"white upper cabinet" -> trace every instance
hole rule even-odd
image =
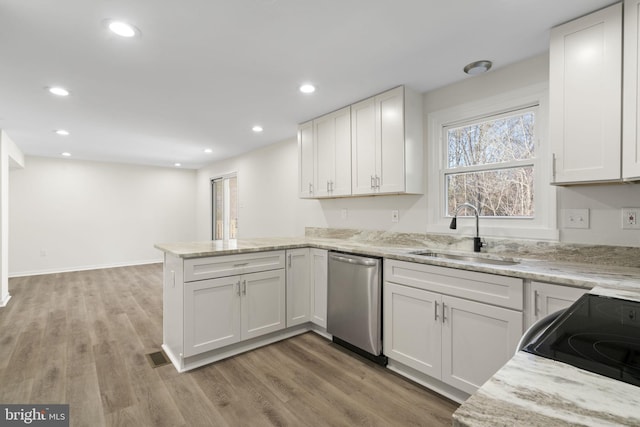
[[[313,122],[309,121],[298,126],[298,132],[297,136],[298,140],[299,192],[299,198],[310,198],[314,197],[314,157],[313,134]]]
[[[401,86],[355,104],[351,106],[352,194],[357,195],[395,193],[422,193],[423,146],[422,127],[422,106],[420,96]]]
[[[317,198],[353,196],[377,194],[423,193],[423,159],[422,112],[422,97],[401,86],[300,125],[298,129],[299,164],[299,196],[305,198]],[[309,150],[310,139],[312,148]]]
[[[640,68],[638,62],[640,58],[640,0],[627,0],[624,4],[624,53],[623,108],[623,148],[622,167],[624,179],[635,180],[640,179]]]
[[[351,110],[349,106],[342,109],[313,120],[313,130],[315,154],[315,197],[328,197],[347,196],[351,194]]]
[[[622,4],[617,4],[552,29],[550,51],[550,137],[554,155],[554,184],[614,181],[621,179],[621,161],[622,43]]]

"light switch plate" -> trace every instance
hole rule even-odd
[[[585,229],[589,229],[589,209],[563,209],[562,212],[563,224],[564,228]]]

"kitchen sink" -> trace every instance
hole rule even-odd
[[[489,258],[480,256],[470,255],[462,255],[445,253],[429,251],[421,251],[412,253],[412,255],[447,259],[459,261],[465,261],[484,264],[499,265],[516,265],[520,263],[514,260],[508,259]]]

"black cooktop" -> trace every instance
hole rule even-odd
[[[582,369],[635,385],[640,387],[640,302],[589,294],[585,294],[552,323],[543,333],[523,348],[524,351],[569,364]]]

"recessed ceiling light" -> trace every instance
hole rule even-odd
[[[180,167],[182,166],[181,163],[177,162],[175,163],[174,164],[175,167]]]
[[[70,134],[69,131],[68,131],[64,129],[58,129],[54,131],[57,134],[63,136],[68,136]]]
[[[209,154],[213,152],[213,150],[209,148],[207,148],[203,150],[205,154],[206,153]]]
[[[133,37],[139,34],[140,32],[136,27],[132,25],[122,21],[112,20],[107,20],[107,25],[108,29],[117,35],[122,37],[129,38]]]
[[[300,92],[307,94],[312,93],[317,89],[313,86],[313,85],[309,84],[304,84],[299,87]]]
[[[72,154],[68,152],[64,152],[60,154],[65,157],[70,157],[71,155]]]
[[[66,89],[62,87],[58,87],[57,86],[53,87],[49,87],[48,90],[51,93],[58,96],[68,96],[70,92]]]
[[[487,60],[479,60],[481,61],[476,61],[466,65],[463,70],[466,73],[470,75],[476,75],[484,73],[490,70],[492,66],[492,62]]]
[[[262,132],[263,130],[262,126],[256,125],[252,127],[253,132],[258,133]]]

